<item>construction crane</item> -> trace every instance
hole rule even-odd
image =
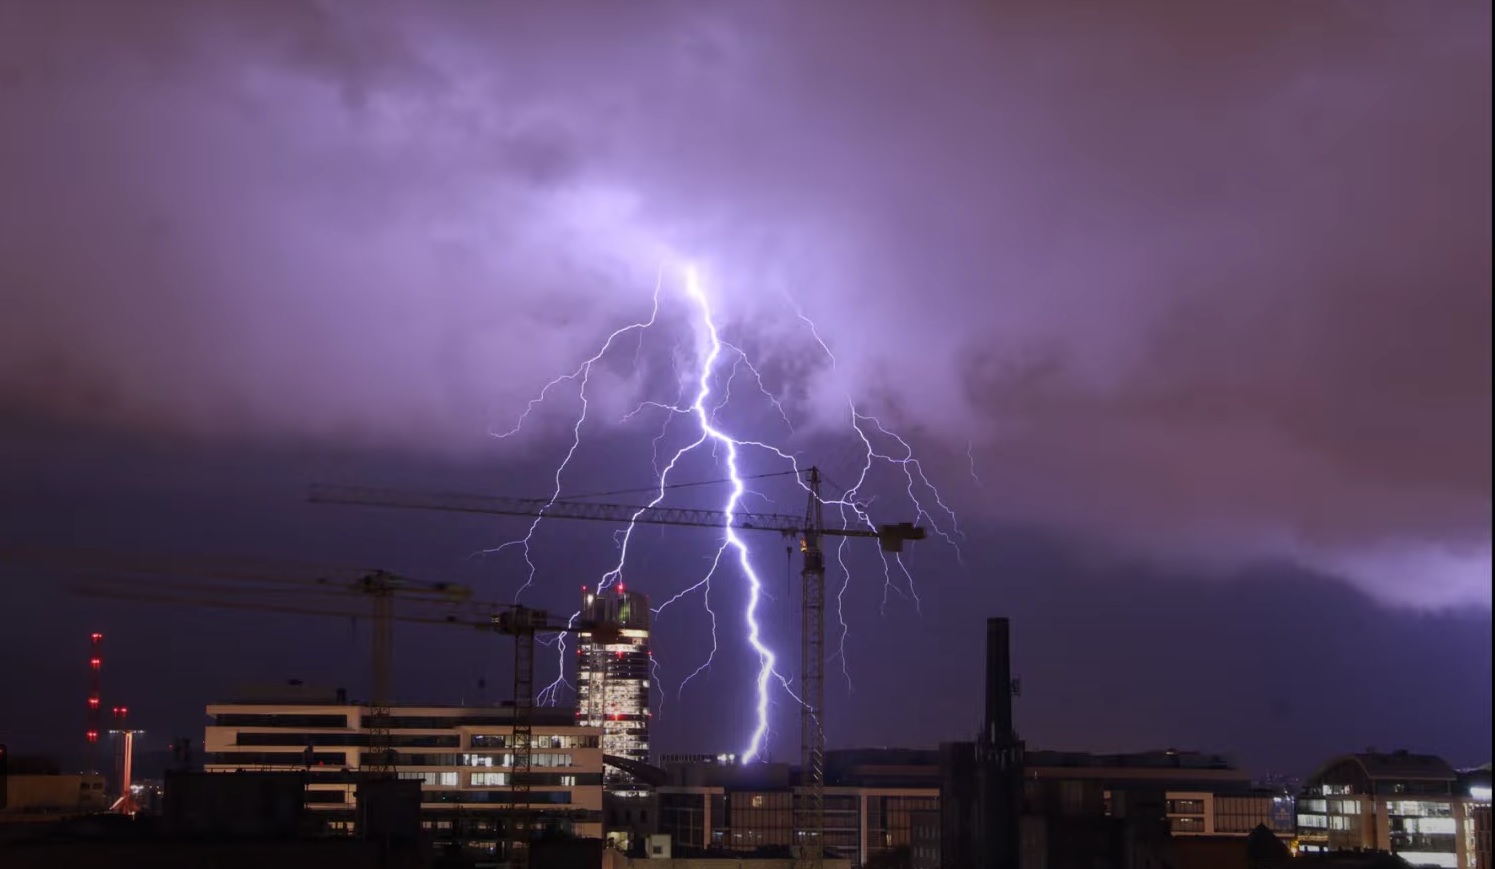
[[[926,530],[909,522],[866,528],[827,528],[823,518],[822,475],[816,466],[805,470],[803,484],[809,496],[805,514],[799,515],[619,504],[450,493],[416,493],[382,488],[318,484],[311,488],[309,501],[316,503],[402,508],[634,524],[689,526],[773,532],[798,539],[802,557],[801,636],[801,727],[802,799],[797,802],[795,823],[802,866],[820,866],[824,848],[824,764],[825,756],[824,699],[825,569],[822,542],[825,537],[876,538],[885,553],[900,553],[905,543],[925,539]]]
[[[23,561],[67,568],[84,578],[102,571],[116,578],[130,577],[135,580],[166,576],[191,577],[199,581],[174,585],[177,591],[203,592],[209,590],[200,580],[245,583],[237,588],[220,586],[213,591],[251,591],[270,593],[287,591],[349,593],[368,597],[371,604],[372,644],[371,695],[365,718],[370,734],[370,749],[360,768],[372,774],[391,774],[395,768],[389,732],[393,659],[393,607],[396,599],[457,603],[467,599],[471,592],[461,585],[419,581],[381,570],[369,570],[247,558],[212,558],[101,551],[54,549],[38,547],[0,547],[0,561]],[[173,588],[170,581],[155,582],[157,589]],[[269,607],[250,606],[254,609],[277,611]]]
[[[396,761],[388,730],[394,622],[449,625],[495,632],[515,637],[514,708],[511,744],[511,853],[517,860],[528,845],[532,826],[534,668],[536,635],[590,632],[607,638],[614,627],[590,621],[553,618],[542,610],[515,605],[472,600],[465,585],[419,581],[385,571],[305,566],[262,559],[208,559],[107,552],[0,547],[0,561],[21,561],[68,569],[76,576],[72,591],[84,596],[165,604],[180,604],[287,614],[347,618],[362,615],[346,607],[347,593],[366,595],[373,601],[373,681],[375,694],[365,724],[370,733],[370,749],[361,759],[361,769],[380,776],[391,772]]]

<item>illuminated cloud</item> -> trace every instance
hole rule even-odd
[[[675,254],[701,261],[739,338],[773,350],[778,386],[801,418],[827,420],[847,390],[898,418],[964,477],[969,444],[987,487],[967,498],[996,519],[1053,523],[1165,550],[1305,555],[1388,601],[1435,606],[1490,599],[1490,19],[1479,4],[1308,6],[1123,12],[1102,5],[882,6],[568,4],[565,15],[512,4],[431,7],[103,2],[86,15],[25,3],[0,14],[0,304],[0,408],[94,425],[251,438],[290,437],[493,455],[482,434],[621,320],[647,308],[655,270]],[[818,322],[839,361],[826,365],[794,314],[797,305]],[[1472,552],[1434,570],[1404,565],[1415,553]]]

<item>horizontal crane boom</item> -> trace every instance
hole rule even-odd
[[[807,529],[805,516],[672,507],[657,507],[560,500],[534,499],[459,493],[420,493],[370,487],[318,484],[312,486],[309,499],[313,503],[346,504],[488,514],[660,525],[673,525],[720,528],[728,526],[742,530],[777,532],[786,536],[802,535]],[[830,536],[878,539],[884,552],[901,552],[904,542],[924,539],[926,530],[908,522],[871,529],[816,529],[818,533]]]

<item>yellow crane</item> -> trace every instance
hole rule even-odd
[[[805,469],[802,482],[808,496],[805,514],[801,515],[604,503],[579,500],[556,500],[455,493],[420,493],[370,487],[320,484],[312,486],[309,499],[314,503],[400,508],[632,524],[726,528],[777,533],[798,540],[802,557],[800,710],[801,728],[802,799],[796,800],[795,825],[802,866],[820,866],[824,845],[824,770],[825,748],[824,708],[825,562],[822,542],[825,537],[875,538],[885,553],[901,552],[905,543],[926,539],[926,530],[909,522],[866,528],[826,528],[823,515],[822,476],[817,467]]]

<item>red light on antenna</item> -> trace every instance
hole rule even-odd
[[[98,709],[100,705],[100,699],[95,696],[88,697],[88,705],[90,709]]]
[[[86,740],[91,743],[97,742],[99,735],[97,731],[93,730],[86,731]]]
[[[625,589],[624,584],[620,581],[618,584],[618,591],[620,595],[624,593]]]
[[[89,663],[91,668],[98,671],[101,667],[101,659],[98,657],[91,657]]]
[[[102,633],[96,633],[91,633],[90,638],[93,642],[97,642],[101,641],[103,637]]]

